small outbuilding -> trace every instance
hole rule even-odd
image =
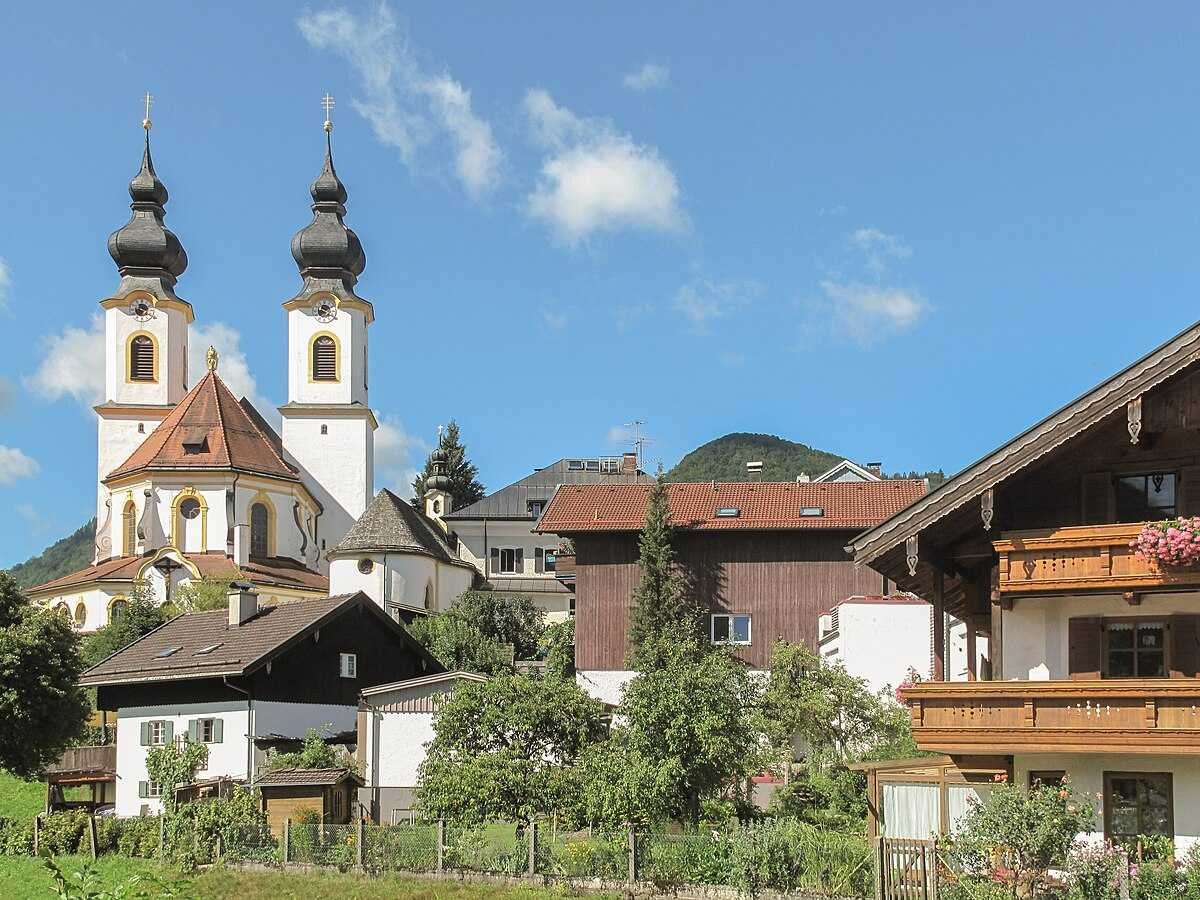
[[[363,786],[363,781],[352,769],[341,767],[320,769],[286,769],[264,773],[253,784],[260,791],[262,807],[272,831],[281,831],[286,819],[298,820],[304,811],[316,811],[321,825],[348,824],[354,817],[358,789]]]

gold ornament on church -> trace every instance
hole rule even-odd
[[[206,362],[208,371],[212,372],[216,372],[219,358],[215,347],[210,346],[206,353]]]

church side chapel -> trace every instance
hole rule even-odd
[[[367,260],[358,237],[345,223],[347,191],[332,164],[330,98],[324,98],[326,149],[322,170],[311,186],[313,220],[293,236],[291,250],[302,279],[300,290],[286,302],[288,393],[279,433],[247,399],[237,399],[221,379],[218,351],[208,348],[206,370],[189,388],[188,355],[189,329],[195,318],[192,305],[174,291],[189,262],[181,242],[164,224],[168,192],[155,170],[150,147],[150,98],[147,94],[144,150],[140,168],[129,186],[132,216],[107,242],[121,279],[114,294],[100,302],[105,322],[105,382],[103,402],[96,406],[98,433],[95,557],[92,566],[32,588],[29,596],[68,615],[80,630],[93,631],[123,614],[135,589],[146,591],[157,603],[169,603],[181,586],[198,580],[242,578],[253,583],[267,604],[329,595],[329,554],[368,507],[373,495],[373,434],[378,425],[368,401],[367,343],[373,305],[354,291]]]

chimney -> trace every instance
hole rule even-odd
[[[626,475],[636,475],[638,468],[637,452],[627,452],[623,454],[621,466],[621,474]]]
[[[750,461],[746,463],[746,468],[748,480],[753,481],[760,480],[762,475],[763,465],[763,461]]]
[[[258,613],[258,596],[255,588],[251,583],[244,581],[235,581],[230,584],[228,596],[228,627],[237,627]]]
[[[233,560],[239,569],[247,565],[249,560],[250,536],[250,528],[248,524],[238,524],[233,527]]]
[[[871,473],[878,477],[882,477],[882,462],[870,462],[865,466]]]
[[[796,478],[796,483],[809,483],[811,479],[809,475],[805,472],[801,472]]]

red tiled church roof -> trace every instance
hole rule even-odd
[[[184,397],[169,414],[125,461],[108,475],[110,479],[148,469],[233,469],[299,481],[295,470],[285,461],[273,442],[253,420],[214,371],[209,371]]]
[[[286,557],[274,557],[266,559],[251,558],[240,570],[240,575],[258,586],[272,586],[326,592],[329,586],[327,577],[304,567],[302,563]],[[103,581],[133,581],[147,560],[145,556],[125,556],[110,559],[28,589],[29,593],[42,593]],[[186,554],[188,561],[195,565],[202,577],[221,579],[232,578],[239,575],[239,569],[226,554],[217,552]]]
[[[880,523],[926,494],[924,480],[888,479],[879,481],[814,483],[808,482],[670,483],[667,488],[672,523],[677,527],[704,531],[747,530],[867,529]],[[641,484],[565,485],[559,488],[543,513],[536,530],[543,533],[562,534],[605,531],[637,531],[643,527],[650,486]],[[738,509],[737,516],[717,517],[718,508]],[[821,509],[820,515],[801,515],[804,509]]]

